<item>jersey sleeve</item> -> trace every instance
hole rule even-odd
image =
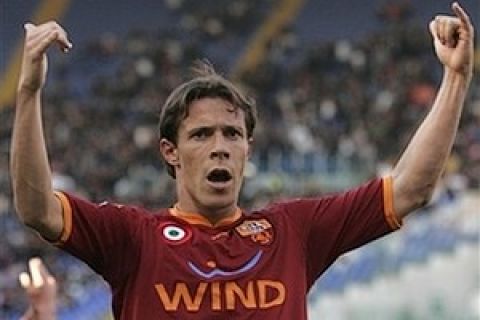
[[[95,271],[101,275],[110,283],[114,282],[131,273],[135,266],[140,251],[138,241],[140,229],[142,222],[142,216],[135,208],[111,203],[95,204],[69,194],[61,192],[55,192],[56,196],[61,200],[64,222],[64,227],[60,239],[54,244],[68,252],[86,263]]]
[[[356,188],[342,193],[315,199],[303,199],[287,203],[285,210],[290,222],[297,230],[305,252],[309,277],[313,282],[330,265],[334,262],[337,257],[346,252],[376,239],[400,227],[402,222],[397,220],[393,207],[392,177],[372,180]]]

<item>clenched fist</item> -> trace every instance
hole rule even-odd
[[[42,88],[45,83],[47,68],[47,63],[46,50],[55,42],[62,51],[66,53],[72,48],[72,43],[68,40],[67,33],[57,22],[51,21],[43,24],[37,25],[30,23],[24,24],[25,32],[25,39],[23,57],[18,89],[34,92]]]
[[[430,31],[433,37],[435,50],[440,62],[448,69],[464,76],[467,80],[471,79],[473,71],[474,49],[474,28],[469,17],[458,3],[454,2],[451,8],[456,16],[450,16],[440,15],[435,17],[430,23]]]

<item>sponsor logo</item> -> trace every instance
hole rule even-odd
[[[162,282],[154,284],[154,288],[160,302],[166,312],[175,312],[182,310],[189,312],[197,312],[201,310],[222,311],[229,311],[242,309],[253,310],[261,310],[280,307],[285,304],[287,293],[286,285],[281,281],[269,279],[240,279],[254,271],[259,264],[264,254],[264,250],[260,249],[251,257],[237,268],[219,268],[215,261],[207,261],[205,265],[199,265],[187,260],[187,266],[194,275],[201,279],[200,281],[191,281],[172,280],[172,282]],[[259,244],[270,244],[273,238],[273,229],[271,224],[265,219],[243,221],[236,229],[240,236],[248,238]],[[176,223],[168,222],[160,226],[163,238],[168,242],[174,244],[183,243],[192,237],[192,232],[188,227]]]
[[[235,310],[241,306],[247,309],[268,309],[280,306],[284,304],[286,299],[286,289],[284,284],[279,281],[258,279],[260,280],[251,280],[242,285],[235,281],[215,282],[199,282],[196,288],[191,288],[184,282],[177,282],[170,292],[163,283],[155,284],[155,290],[165,310],[170,312],[174,312],[184,307],[187,311],[192,312],[199,311],[202,306],[213,311]]]
[[[205,272],[201,270],[193,263],[189,260],[187,263],[191,270],[197,275],[205,279],[210,279],[217,276],[223,277],[236,276],[240,275],[247,272],[251,270],[256,266],[260,259],[264,251],[260,250],[254,256],[241,267],[235,270],[229,271],[225,271],[219,268],[215,268],[209,272]]]

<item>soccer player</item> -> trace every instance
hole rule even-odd
[[[57,298],[56,293],[57,287],[55,278],[51,276],[40,258],[33,258],[29,260],[29,273],[25,272],[22,272],[19,277],[20,283],[25,290],[30,303],[29,307],[25,314],[22,316],[21,320],[56,320],[56,302]]]
[[[11,169],[16,208],[21,221],[38,231],[43,237],[87,263],[108,282],[113,293],[113,314],[119,319],[306,319],[306,295],[313,284],[338,256],[399,228],[405,216],[428,202],[452,147],[465,98],[473,74],[473,27],[466,12],[455,2],[452,7],[455,16],[437,16],[430,24],[436,54],[444,69],[444,75],[433,106],[389,176],[374,179],[346,192],[330,196],[282,202],[248,213],[237,206],[245,165],[250,155],[256,118],[255,105],[232,84],[212,70],[208,70],[176,88],[168,98],[162,110],[159,126],[159,148],[170,174],[176,181],[177,204],[151,213],[142,208],[112,203],[95,204],[65,192],[52,190],[51,177],[41,121],[41,94],[45,81],[47,68],[45,51],[53,44],[57,44],[66,52],[72,47],[65,30],[53,21],[37,26],[27,23],[23,63],[19,84],[11,156]]]

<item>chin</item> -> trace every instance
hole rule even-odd
[[[204,204],[206,207],[214,209],[219,209],[234,205],[235,206],[237,205],[236,200],[236,198],[232,195],[228,193],[227,194],[223,193],[221,194],[210,194],[203,199],[205,199]]]

